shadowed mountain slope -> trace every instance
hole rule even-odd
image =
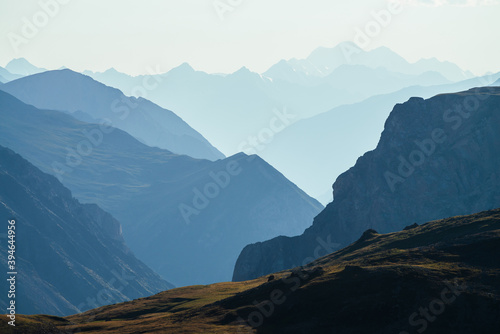
[[[24,159],[10,150],[0,146],[0,216],[6,221],[2,222],[3,231],[7,231],[8,220],[15,220],[15,256],[17,276],[17,286],[15,299],[17,313],[47,313],[57,315],[66,315],[87,310],[102,305],[148,296],[173,287],[135,257],[124,243],[120,223],[107,213],[94,204],[82,204],[73,198],[70,191],[66,188],[54,177],[44,173]],[[7,268],[7,251],[0,255],[0,262],[3,268]],[[7,237],[3,235],[0,241],[1,248],[7,250]],[[8,291],[7,282],[4,278],[0,284],[2,291]],[[7,298],[1,298],[0,305],[3,310],[7,308]]]
[[[500,307],[500,259],[494,255],[500,251],[500,209],[467,216],[455,217],[411,227],[401,232],[379,234],[372,230],[366,231],[358,241],[343,249],[316,260],[307,266],[275,273],[272,278],[263,277],[250,281],[186,287],[163,292],[151,297],[96,309],[82,314],[61,318],[43,316],[23,317],[20,325],[27,328],[38,326],[60,330],[76,330],[85,333],[126,333],[149,332],[188,333],[228,333],[291,334],[326,333],[331,334],[372,333],[376,334],[397,333],[493,333],[500,325],[498,314]]]
[[[149,146],[167,149],[178,154],[185,154],[197,158],[213,160],[221,159],[225,156],[216,149],[200,134],[193,129],[172,111],[164,109],[153,103],[143,98],[127,97],[119,90],[100,83],[85,75],[65,69],[36,74],[12,81],[2,86],[2,90],[37,108],[64,111],[72,114],[80,120],[98,123],[104,121],[129,133],[137,139]]]
[[[41,110],[25,104],[4,92],[0,92],[0,143],[18,152],[42,170],[58,177],[81,202],[96,203],[122,222],[126,243],[142,261],[177,286],[230,280],[237,256],[246,244],[264,240],[280,235],[294,236],[302,233],[322,207],[317,201],[308,196],[276,170],[257,156],[236,155],[220,161],[199,160],[144,145],[121,130],[82,122],[62,112]]]

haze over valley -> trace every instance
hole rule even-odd
[[[493,333],[499,328],[500,173],[500,48],[494,32],[499,31],[500,1],[357,0],[352,2],[246,1],[118,2],[44,0],[19,2],[9,0],[1,3],[0,86],[0,264],[6,278],[2,282],[0,333],[452,333]]]

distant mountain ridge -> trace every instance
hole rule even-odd
[[[288,113],[294,116],[290,123],[284,124],[285,128],[296,121],[320,114],[340,105],[356,103],[374,95],[389,93],[410,86],[418,85],[427,86],[442,84],[466,79],[469,74],[463,75],[461,70],[455,65],[432,60],[412,65],[395,53],[385,48],[368,51],[360,51],[352,57],[352,61],[347,60],[339,47],[331,49],[320,48],[312,53],[306,60],[282,60],[261,74],[250,71],[245,67],[226,75],[210,74],[193,69],[189,64],[185,63],[164,73],[153,73],[133,77],[111,69],[101,73],[85,72],[96,80],[120,89],[127,95],[137,95],[137,86],[141,86],[144,80],[159,81],[158,86],[153,90],[147,92],[147,98],[165,108],[173,110],[189,124],[202,133],[216,147],[226,154],[231,155],[241,151],[252,138],[265,138],[265,134],[272,134],[268,140],[259,139],[253,148],[258,153],[270,143],[276,133],[269,126],[275,122],[276,110],[282,112],[286,109]]]
[[[26,76],[43,72],[47,70],[47,69],[38,67],[33,65],[28,61],[24,58],[15,58],[17,59],[12,59],[5,67],[8,71],[14,74],[16,74],[20,76]]]
[[[173,287],[136,258],[128,249],[123,240],[120,223],[107,213],[94,204],[82,204],[73,198],[69,190],[57,181],[55,177],[44,173],[12,151],[0,145],[0,214],[5,221],[2,225],[6,232],[7,220],[15,220],[16,242],[17,283],[16,300],[16,313],[48,313],[56,315],[69,315],[100,306],[148,296]],[[0,258],[3,267],[7,269],[7,254],[3,251]],[[3,249],[7,249],[7,238],[0,238],[0,243]],[[0,304],[4,310],[7,306],[7,298],[1,298]],[[8,290],[5,278],[0,284],[4,292]]]
[[[233,275],[235,281],[245,280],[299,265],[315,253],[319,237],[328,239],[332,251],[352,242],[367,229],[374,229],[382,233],[397,231],[409,225],[456,215],[468,214],[500,206],[500,178],[498,174],[500,167],[500,87],[482,87],[463,92],[438,95],[430,99],[412,98],[405,103],[396,105],[385,123],[385,129],[375,150],[366,153],[358,159],[354,166],[339,176],[333,185],[334,199],[314,220],[313,225],[300,236],[291,238],[279,237],[265,242],[248,245],[239,256]]]
[[[6,82],[20,78],[22,75],[15,74],[10,72],[6,69],[2,67],[0,67],[0,75],[2,79],[1,80],[2,83],[6,83]]]
[[[50,109],[70,112],[83,121],[98,122],[106,120],[116,127],[126,131],[149,146],[164,148],[179,154],[186,154],[196,158],[203,158],[211,160],[221,159],[225,156],[215,148],[200,134],[193,129],[174,113],[142,98],[126,97],[120,90],[103,85],[87,76],[66,69],[64,70],[49,71],[12,81],[2,86],[3,90],[17,97],[27,103],[43,109]]]
[[[352,42],[343,42],[331,48],[323,47],[316,48],[306,59],[297,59],[295,58],[285,61],[289,65],[291,69],[304,75],[315,77],[325,77],[332,73],[334,70],[343,65],[363,65],[373,69],[382,67],[390,71],[412,75],[418,75],[428,71],[438,72],[450,81],[459,81],[471,78],[473,77],[472,73],[464,71],[454,64],[446,61],[442,62],[434,58],[428,59],[422,59],[412,64],[405,60],[405,59],[386,47],[379,47],[372,50],[365,51]],[[263,74],[270,76],[275,65]],[[283,67],[283,61],[279,65]]]

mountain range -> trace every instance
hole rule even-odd
[[[102,84],[87,76],[66,69],[64,70],[49,71],[25,77],[9,82],[2,86],[3,90],[17,97],[27,103],[43,109],[50,109],[70,112],[78,119],[95,123],[106,122],[129,133],[147,145],[167,149],[178,154],[186,154],[193,157],[214,160],[221,159],[225,156],[215,148],[201,135],[193,129],[174,113],[142,98],[127,97],[119,90]]]
[[[236,264],[233,277],[235,281],[251,279],[270,273],[297,266],[308,260],[318,257],[318,239],[326,240],[331,251],[350,244],[367,229],[374,229],[383,233],[397,231],[411,224],[500,207],[500,179],[497,174],[500,169],[500,136],[497,130],[500,126],[500,87],[482,87],[458,93],[441,94],[427,100],[415,97],[395,106],[385,124],[384,130],[376,148],[360,157],[354,166],[339,176],[333,186],[333,201],[314,220],[313,225],[298,237],[278,237],[265,242],[248,245],[241,253]]]
[[[5,67],[6,70],[13,74],[20,76],[26,76],[43,72],[47,71],[47,69],[38,67],[32,64],[24,58],[15,58],[17,59],[12,59]]]
[[[260,75],[244,67],[232,74],[209,74],[194,70],[187,62],[165,73],[148,69],[149,75],[131,76],[111,69],[103,73],[78,73],[68,69],[48,71],[19,58],[0,68],[0,215],[16,221],[18,278],[17,330],[25,333],[109,332],[292,333],[493,332],[500,324],[496,316],[500,308],[497,252],[500,238],[500,134],[500,73],[475,78],[452,63],[427,58],[411,64],[386,47],[363,51],[353,43],[342,43],[333,48],[318,48],[305,59],[282,60]],[[13,332],[11,327],[0,322],[0,332]],[[0,234],[0,246],[7,249],[5,234]],[[7,257],[0,255],[0,263],[7,268]],[[2,281],[0,288],[8,292],[8,281]],[[328,204],[325,208],[313,196]],[[8,307],[2,298],[0,307]]]
[[[326,205],[332,198],[329,185],[363,153],[373,148],[381,132],[391,106],[414,96],[430,97],[439,93],[464,90],[478,85],[479,80],[467,81],[472,75],[453,64],[432,59],[421,60],[412,64],[388,48],[382,47],[367,51],[361,50],[354,43],[346,42],[331,48],[318,48],[305,59],[282,60],[260,75],[245,68],[229,75],[209,74],[195,70],[186,63],[162,75],[159,70],[148,69],[149,74],[134,77],[112,69],[101,73],[86,71],[84,73],[99,81],[122,90],[127,95],[144,97],[174,111],[211,141],[209,150],[213,149],[211,143],[224,153],[231,155],[240,151],[261,156],[307,193]],[[161,138],[160,131],[148,131],[129,118],[124,121],[118,118],[132,109],[127,106],[136,104],[134,98],[126,98],[105,113],[101,110],[98,114],[111,114],[115,120],[115,126],[124,129],[146,144],[197,157],[214,160],[223,156],[219,151],[200,154],[199,150],[185,149],[185,137]],[[45,91],[34,104],[38,107],[65,110],[71,107],[67,105],[41,103]],[[74,115],[85,121],[93,121],[87,114],[99,107],[84,105],[89,112],[81,113],[82,107]],[[167,138],[169,142],[181,142],[183,147],[163,145]],[[25,100],[30,98],[18,96],[19,87],[9,92]],[[333,150],[332,154],[323,155],[325,149]],[[319,135],[311,136],[310,127]],[[349,129],[341,124],[354,124]],[[82,94],[87,102],[93,99]],[[340,141],[344,144],[328,145]],[[320,158],[323,164],[315,163]],[[490,78],[500,77],[497,73]],[[176,131],[173,126],[168,132]]]
[[[23,314],[46,313],[63,316],[85,311],[100,306],[148,296],[173,287],[135,257],[125,244],[120,223],[96,205],[90,204],[82,204],[73,198],[71,192],[54,177],[43,172],[7,148],[0,146],[0,216],[14,222],[16,237],[14,258],[17,266],[16,311]],[[8,250],[7,238],[0,238],[0,244],[3,250]],[[7,279],[3,279],[0,284],[3,291],[9,291]],[[3,309],[7,309],[7,298],[1,298],[0,305]],[[1,256],[0,263],[7,269],[7,257]]]
[[[446,61],[440,61],[435,58],[426,59],[422,59],[414,63],[410,63],[393,51],[386,47],[380,47],[370,50],[365,50],[361,48],[353,42],[343,42],[333,47],[320,47],[316,49],[305,59],[298,59],[294,58],[281,62],[281,66],[287,64],[289,69],[297,73],[311,77],[324,77],[329,75],[338,68],[344,65],[362,65],[374,69],[381,68],[398,73],[412,75],[420,75],[430,71],[438,73],[450,81],[461,81],[475,76],[468,71],[464,71],[454,64]],[[276,69],[276,64],[268,70],[268,74]],[[288,74],[292,73],[288,70]]]
[[[287,127],[297,120],[314,116],[341,105],[359,102],[374,95],[389,93],[410,86],[418,85],[425,86],[444,84],[468,78],[472,74],[464,73],[455,65],[433,59],[411,64],[387,48],[381,48],[370,51],[357,50],[358,54],[351,61],[347,61],[341,50],[341,45],[355,47],[348,43],[344,43],[334,48],[321,48],[315,51],[305,60],[282,60],[263,73],[255,73],[244,67],[233,73],[225,75],[195,71],[189,64],[185,63],[165,73],[157,69],[147,69],[150,74],[133,77],[111,69],[101,73],[83,72],[96,80],[118,88],[127,95],[134,96],[142,95],[163,107],[174,111],[188,123],[199,131],[216,147],[228,156],[240,151],[251,142],[252,137],[258,138],[257,147],[266,146],[281,129]],[[283,113],[285,109],[290,116],[285,123],[276,120],[276,112]],[[154,84],[154,89],[143,91],[144,82]]]
[[[84,203],[95,203],[118,219],[123,224],[123,234],[127,244],[136,255],[150,267],[177,286],[230,280],[238,253],[248,243],[265,240],[278,235],[296,235],[302,233],[323,207],[259,157],[240,154],[213,162],[172,153],[166,150],[146,146],[121,130],[107,126],[82,122],[69,114],[58,111],[42,110],[26,104],[6,93],[0,91],[0,144],[13,149],[43,171],[56,176],[69,188],[77,199]]]
[[[9,81],[17,79],[22,77],[22,75],[14,74],[10,72],[6,69],[2,67],[0,67],[0,83],[5,83]]]

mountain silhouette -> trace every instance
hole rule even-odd
[[[228,156],[241,151],[248,153],[262,153],[280,130],[289,126],[296,121],[314,116],[341,105],[356,103],[375,95],[393,92],[409,86],[420,85],[428,86],[449,83],[446,71],[440,71],[440,66],[426,62],[419,65],[411,64],[392,51],[382,48],[367,52],[361,50],[355,61],[346,61],[342,50],[338,47],[333,49],[318,49],[309,56],[307,60],[282,60],[261,75],[243,67],[233,73],[224,75],[212,74],[194,70],[189,64],[185,63],[164,73],[153,73],[134,77],[111,70],[101,73],[85,72],[96,80],[120,89],[127,95],[137,95],[136,88],[145,80],[159,83],[155,89],[147,92],[147,98],[165,108],[173,110],[189,124],[199,131],[216,147]],[[276,119],[276,112],[283,114],[285,109],[292,116],[284,125]],[[457,67],[453,79],[465,80],[461,70]],[[260,136],[256,144],[248,144]],[[429,70],[424,67],[429,63]],[[317,70],[321,73],[312,73]]]
[[[122,235],[120,222],[94,204],[82,204],[73,198],[71,192],[54,177],[44,173],[17,154],[7,148],[0,146],[0,214],[4,219],[15,220],[17,277],[16,304],[18,313],[30,314],[37,313],[49,313],[55,315],[69,315],[100,306],[148,296],[173,287],[135,257],[125,244]],[[7,269],[7,252],[2,252],[0,259],[3,267]],[[3,249],[7,249],[7,238],[1,237],[0,244]],[[1,298],[0,304],[4,309],[8,307],[6,298]],[[9,291],[5,278],[0,285],[4,291]]]
[[[472,213],[500,207],[500,178],[496,175],[500,169],[500,137],[497,129],[500,125],[500,87],[485,87],[472,89],[464,92],[438,95],[430,99],[412,98],[405,103],[396,105],[385,123],[385,127],[377,147],[361,156],[354,166],[339,176],[333,186],[333,201],[314,220],[313,225],[298,237],[278,237],[265,242],[248,245],[241,253],[236,264],[233,279],[237,281],[250,279],[287,268],[295,267],[312,258],[320,256],[316,252],[319,238],[326,240],[331,251],[350,244],[367,229],[374,229],[382,234],[400,230],[409,225],[452,216]]]
[[[33,65],[28,61],[24,58],[17,58],[12,60],[5,66],[6,70],[7,70],[13,74],[16,74],[22,76],[26,76],[39,73],[46,71],[46,69],[44,68],[40,68]]]
[[[224,155],[215,148],[202,136],[171,111],[164,109],[153,103],[143,98],[128,97],[118,90],[104,85],[87,76],[66,69],[64,70],[50,71],[26,77],[10,82],[2,87],[3,90],[38,108],[59,110],[69,112],[81,120],[98,122],[105,120],[114,126],[128,132],[139,140],[148,145],[167,149],[178,154],[186,154],[198,158],[213,160],[224,158]]]
[[[259,157],[240,154],[214,162],[174,154],[166,150],[146,146],[121,130],[83,122],[59,111],[41,110],[25,104],[4,92],[0,92],[0,144],[15,150],[43,171],[56,176],[70,189],[75,197],[84,203],[95,203],[118,219],[123,224],[123,234],[127,244],[138,258],[175,285],[199,284],[230,280],[235,261],[242,248],[248,243],[261,241],[280,235],[292,236],[302,233],[315,215],[321,211],[322,206]]]
[[[392,109],[395,104],[404,102],[413,96],[428,98],[441,93],[461,91],[482,85],[487,85],[500,76],[500,72],[494,75],[465,80],[457,83],[433,86],[416,86],[408,87],[392,93],[374,96],[358,103],[337,107],[329,111],[307,119],[299,120],[274,136],[273,140],[260,154],[263,158],[279,170],[289,179],[313,197],[321,201],[325,205],[332,201],[331,185],[339,175],[355,164],[356,160],[366,152],[374,149],[384,128],[384,124]]]

